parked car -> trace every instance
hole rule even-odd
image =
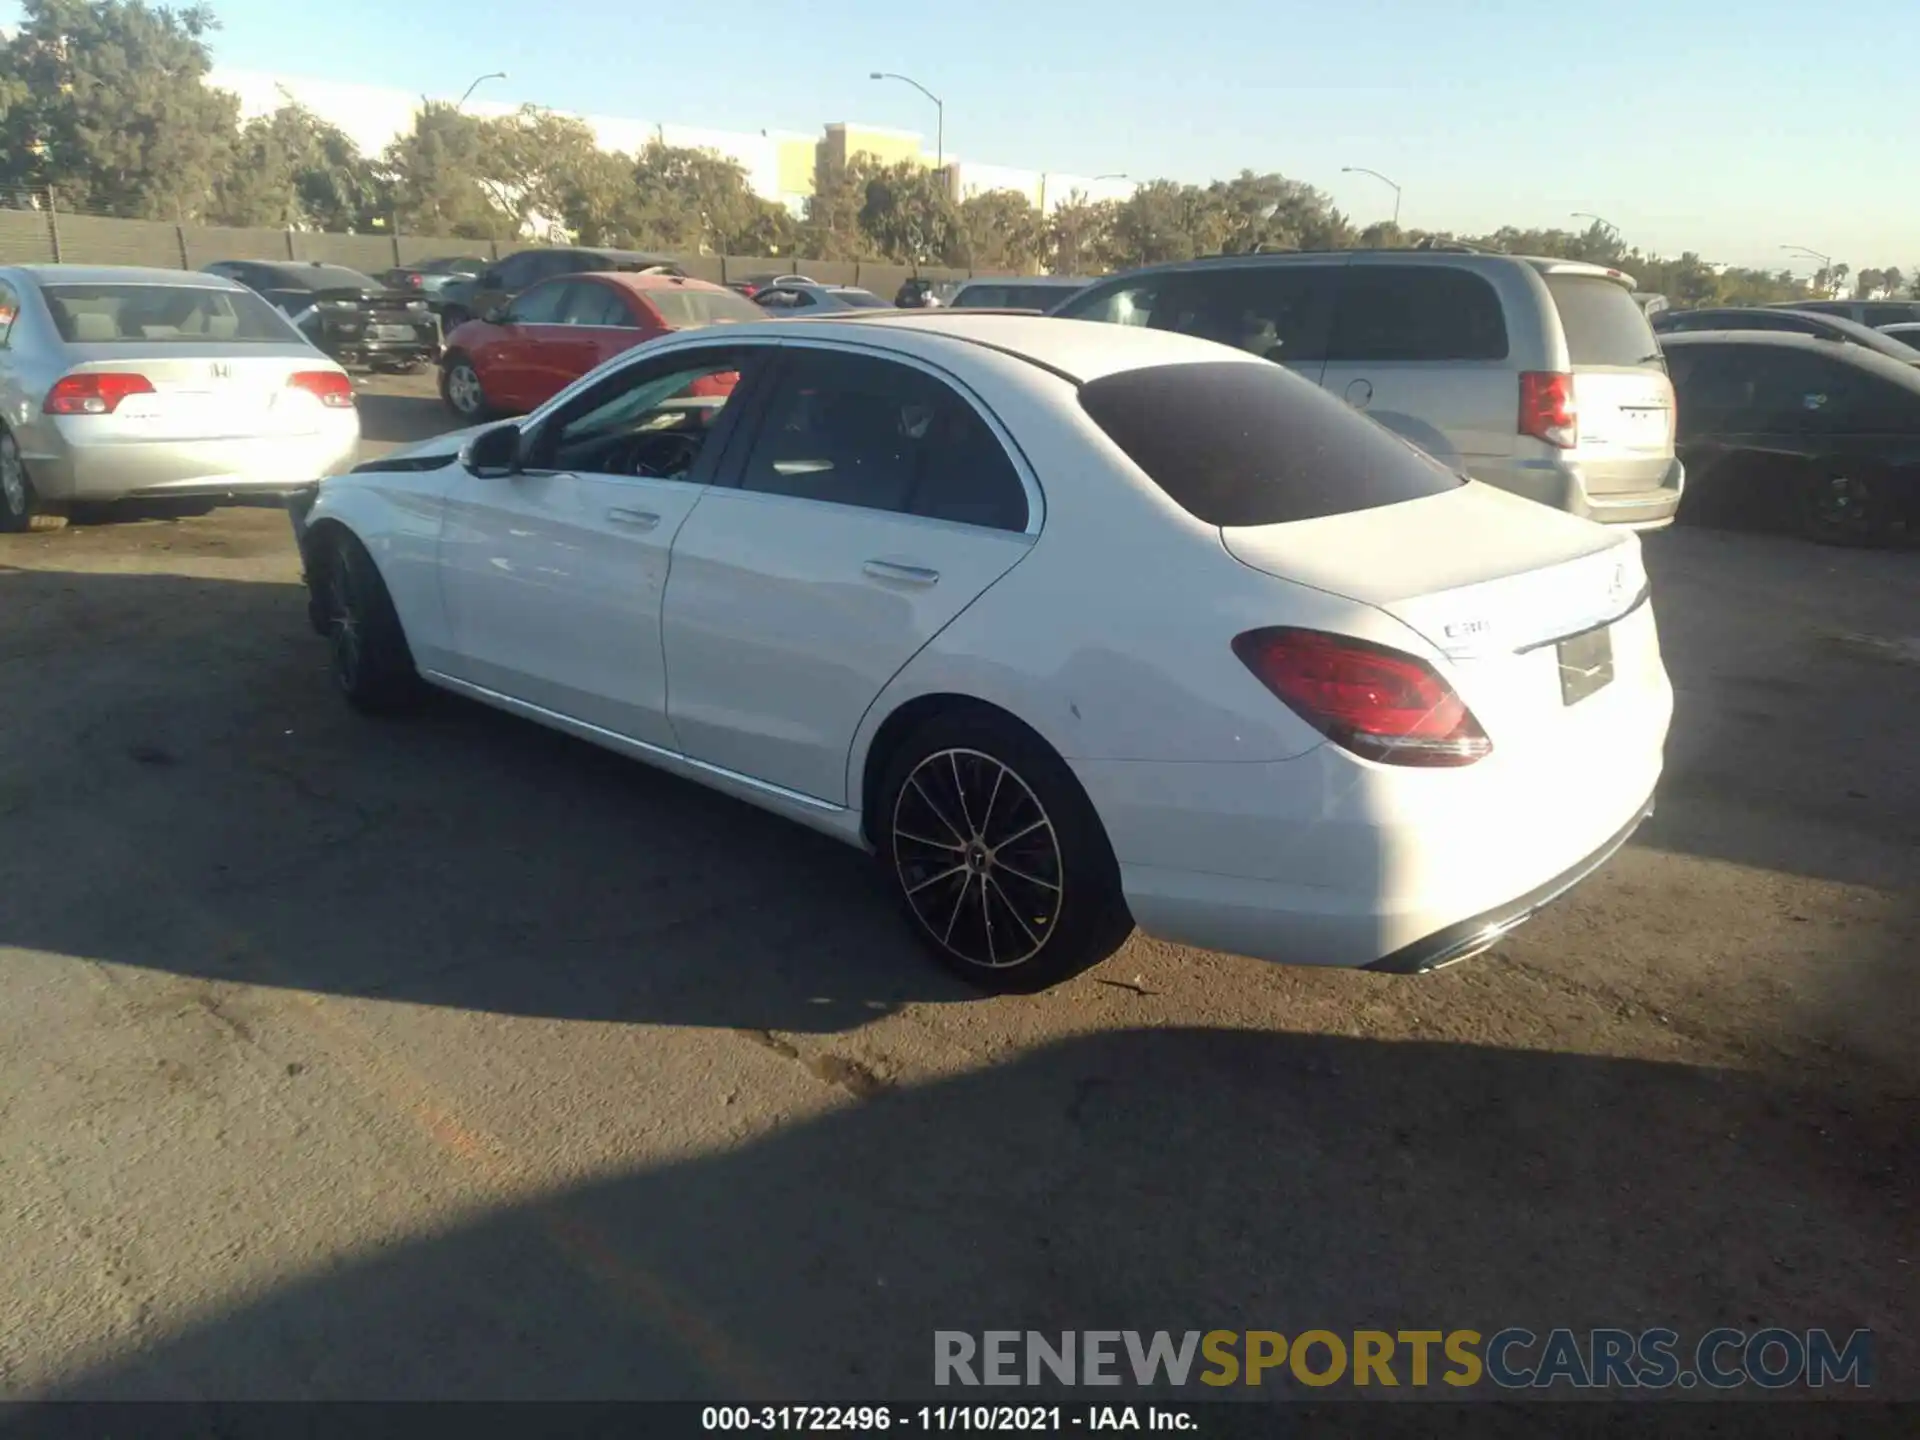
[[[1872,327],[1896,323],[1920,321],[1920,301],[1855,300],[1816,300],[1772,302],[1772,308],[1790,308],[1840,317]]]
[[[1920,365],[1920,351],[1884,331],[1836,315],[1769,306],[1759,307],[1708,307],[1687,311],[1667,311],[1653,318],[1653,328],[1657,336],[1703,330],[1756,330],[1803,334],[1837,343],[1858,345],[1904,363]]]
[[[1818,338],[1775,330],[1673,333],[1662,340],[1679,401],[1679,446],[1692,478],[1684,514],[1689,520],[1756,520],[1782,522],[1823,543],[1858,545],[1882,543],[1920,523],[1920,370],[1858,346],[1832,344]]]
[[[867,290],[849,286],[816,284],[780,284],[758,292],[752,297],[754,302],[766,310],[781,314],[800,313],[815,315],[853,310],[894,308],[887,301]]]
[[[508,256],[471,279],[453,281],[443,288],[443,325],[449,332],[472,317],[482,316],[541,281],[578,273],[599,272],[647,273],[677,275],[685,273],[671,256],[620,250],[573,248],[541,248],[521,251]]]
[[[977,278],[962,282],[944,304],[953,308],[1034,309],[1044,312],[1056,307],[1093,282],[1084,278],[1043,276]]]
[[[316,348],[344,364],[360,364],[372,369],[402,371],[420,368],[437,357],[440,347],[439,324],[423,299],[395,290],[359,272],[323,263],[224,261],[203,266],[203,272],[235,280],[262,295],[285,314]]]
[[[935,282],[925,277],[913,276],[903,281],[896,293],[893,303],[894,307],[904,309],[940,308],[943,302],[935,294]]]
[[[1652,529],[1670,524],[1682,494],[1685,471],[1674,455],[1672,394],[1654,336],[1633,294],[1633,279],[1617,270],[1570,261],[1436,248],[1405,251],[1301,252],[1217,257],[1139,270],[1096,283],[1058,308],[1055,315],[1197,334],[1276,361],[1333,393],[1449,466],[1497,487],[1605,523]]]
[[[726,287],[683,277],[636,273],[587,273],[538,283],[483,319],[469,321],[449,335],[441,365],[441,394],[449,409],[468,425],[495,415],[522,413],[540,404],[595,367],[638,344],[679,330],[765,319],[762,309]]]
[[[1646,292],[1634,291],[1632,297],[1650,319],[1671,308],[1669,297],[1657,292]]]
[[[458,256],[431,259],[417,265],[394,267],[381,277],[389,287],[403,291],[415,291],[437,310],[444,292],[448,286],[458,280],[478,277],[492,264],[487,258],[476,256]]]
[[[1879,332],[1889,339],[1920,352],[1920,322],[1902,322],[1879,327]]]
[[[1281,961],[1417,972],[1474,955],[1606,861],[1648,812],[1672,708],[1637,535],[1588,523],[1462,478],[1282,368],[1189,336],[1020,316],[929,315],[912,324],[790,320],[670,337],[613,361],[519,422],[425,442],[323,481],[289,511],[338,688],[369,712],[404,706],[424,681],[642,759],[877,853],[912,930],[943,963],[988,989],[1033,989],[1103,957],[1137,925],[1161,938]],[[738,375],[718,403],[694,404],[692,385]]]
[[[729,287],[750,298],[765,289],[785,285],[813,286],[822,283],[804,275],[780,273],[768,273],[752,276],[737,282],[730,282]]]
[[[286,317],[249,290],[226,278],[161,269],[50,265],[0,267],[0,531],[26,531],[41,517],[55,524],[71,504],[140,498],[191,499],[284,492],[352,462],[360,434],[352,384],[343,368],[316,351]]]

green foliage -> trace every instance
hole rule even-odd
[[[203,38],[217,27],[211,12],[196,6],[179,11],[149,7],[140,0],[25,0],[20,31],[0,49],[0,99],[7,101],[0,125],[0,184],[9,188],[46,187],[67,207],[138,218],[197,220],[204,214],[231,159],[239,111],[234,97],[204,86],[211,59]]]
[[[446,103],[427,103],[415,116],[413,130],[389,143],[381,162],[388,179],[397,223],[408,233],[470,238],[512,237],[518,234],[521,215],[497,177],[499,162],[490,125]]]
[[[216,223],[237,226],[267,226],[360,232],[385,224],[393,203],[385,179],[374,165],[363,158],[347,135],[297,104],[288,104],[269,116],[252,119],[238,132],[224,175],[217,181],[208,217]]]
[[[1109,241],[1118,207],[1117,201],[1090,202],[1083,192],[1074,191],[1046,217],[1042,238],[1042,260],[1049,272],[1058,275],[1083,275],[1102,269],[1108,263]]]
[[[917,162],[907,159],[870,174],[857,222],[883,257],[901,264],[948,264],[965,251],[961,218],[948,193],[945,178]]]
[[[1030,274],[1041,258],[1045,237],[1040,214],[1027,197],[1013,190],[996,190],[972,196],[958,206],[962,254],[948,263],[965,264],[980,272]]]

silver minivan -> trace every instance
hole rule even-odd
[[[1320,385],[1440,460],[1473,478],[1597,521],[1652,530],[1673,523],[1685,477],[1674,450],[1674,398],[1662,357],[1629,275],[1589,263],[1455,250],[1274,253],[1217,257],[1133,271],[1093,285],[1051,313],[1067,318],[1149,326],[1196,334],[1267,356]]]

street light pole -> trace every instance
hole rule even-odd
[[[1591,212],[1571,212],[1570,218],[1583,218],[1591,220],[1599,224],[1612,234],[1616,241],[1621,237],[1621,232],[1618,227],[1604,217]]]
[[[456,104],[455,109],[460,110],[477,87],[486,81],[494,79],[506,80],[509,76],[507,72],[502,71],[482,75],[474,79]]]
[[[1796,245],[1782,245],[1780,249],[1820,261],[1823,268],[1822,272],[1830,285],[1833,278],[1833,257],[1808,247]]]
[[[1358,173],[1372,177],[1387,185],[1393,190],[1395,198],[1392,222],[1397,230],[1399,223],[1402,193],[1401,186],[1390,178],[1376,171],[1363,167],[1349,167],[1342,167],[1342,173]]]
[[[936,168],[944,170],[944,108],[942,100],[923,85],[910,77],[892,72],[870,72],[870,78],[874,80],[894,79],[908,84],[934,103],[936,110]]]

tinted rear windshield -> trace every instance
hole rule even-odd
[[[128,284],[62,285],[44,286],[43,293],[55,326],[64,340],[71,343],[162,342],[202,343],[209,342],[304,344],[304,340],[273,307],[252,292],[181,286]]]
[[[696,291],[661,288],[644,291],[644,298],[656,308],[667,324],[676,328],[689,328],[719,323],[765,319],[764,310],[752,301],[733,292]]]
[[[1597,277],[1570,275],[1548,275],[1543,277],[1560,315],[1570,351],[1570,362],[1576,366],[1646,366],[1658,369],[1663,363],[1646,316],[1627,290],[1615,282]]]
[[[358,290],[378,292],[387,289],[385,285],[362,273],[340,266],[316,265],[295,267],[277,267],[270,272],[276,285],[310,291]]]
[[[1318,388],[1278,366],[1240,362],[1205,362],[1127,370],[1084,385],[1079,398],[1086,412],[1170,498],[1203,523],[1227,527],[1285,523],[1369,509],[1449,491],[1465,483],[1462,478]]]
[[[834,299],[855,308],[894,308],[889,302],[865,290],[847,288],[830,291]]]
[[[1005,285],[968,285],[952,301],[954,308],[1028,308],[1050,310],[1076,292],[1068,286],[1041,286],[1009,284]]]

